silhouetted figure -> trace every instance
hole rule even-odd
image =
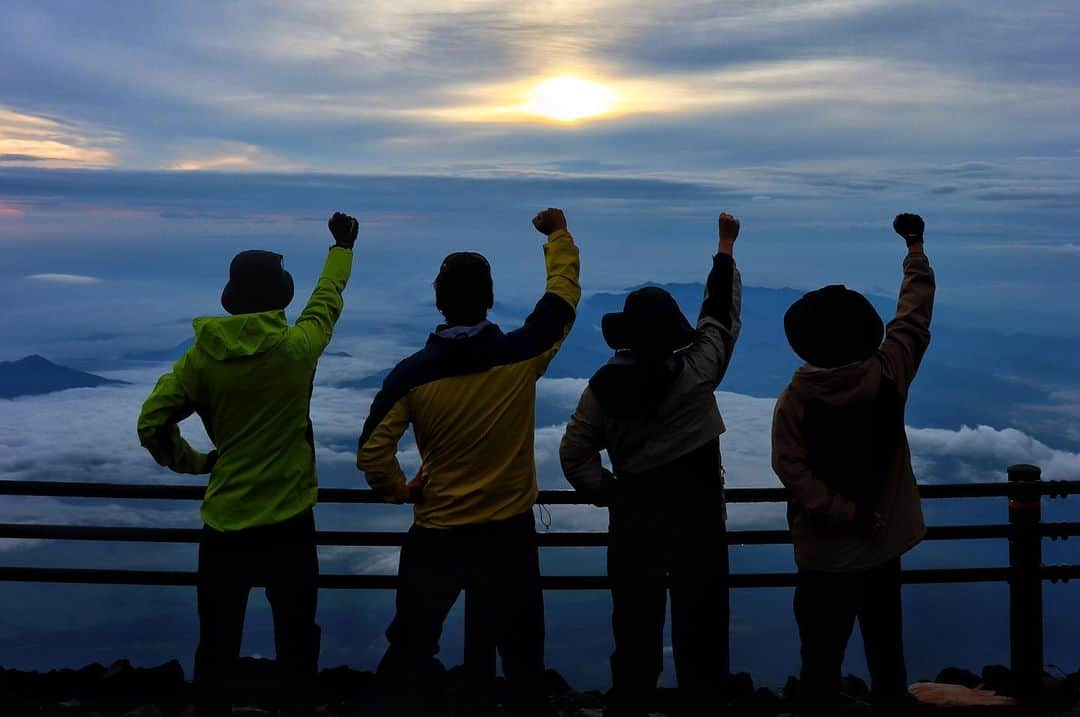
[[[163,375],[142,408],[138,426],[140,441],[160,464],[182,473],[211,475],[200,513],[205,523],[199,549],[197,594],[201,630],[194,675],[201,717],[231,714],[228,682],[239,655],[248,594],[253,586],[264,585],[273,613],[276,652],[286,697],[285,714],[311,713],[321,640],[316,620],[318,567],[313,510],[317,496],[317,477],[309,407],[317,361],[331,339],[333,328],[344,307],[342,295],[349,277],[358,225],[352,217],[336,213],[328,223],[335,241],[310,300],[293,327],[288,325],[284,310],[293,299],[293,281],[280,255],[265,251],[245,251],[234,257],[221,301],[230,317],[195,319],[195,343],[176,363],[171,373]],[[181,437],[177,423],[197,412],[216,448],[208,456],[196,451]]]
[[[614,687],[609,715],[646,715],[662,670],[666,591],[665,582],[671,580],[673,658],[685,715],[716,714],[723,702],[720,694],[729,672],[728,557],[719,437],[725,430],[714,393],[726,371],[740,330],[741,280],[731,253],[740,228],[737,218],[721,214],[719,250],[712,263],[696,332],[669,293],[655,286],[636,290],[627,297],[624,311],[603,317],[604,340],[616,351],[615,357],[592,377],[567,428],[560,450],[563,472],[574,487],[611,512],[608,570],[612,585],[615,650],[611,660]],[[600,451],[607,449],[616,478],[602,468]]]
[[[482,715],[492,712],[497,647],[509,687],[510,715],[539,715],[543,710],[544,618],[537,543],[532,508],[538,494],[533,447],[536,381],[543,375],[571,327],[580,295],[578,254],[561,211],[550,208],[534,217],[533,225],[549,239],[544,247],[547,269],[547,290],[521,328],[505,334],[485,317],[494,302],[490,264],[477,253],[455,253],[446,258],[435,281],[436,305],[447,321],[433,332],[422,350],[396,365],[374,400],[359,443],[357,464],[374,490],[391,502],[415,501],[415,520],[401,551],[395,617],[386,635],[390,644],[378,670],[394,715],[421,711],[423,699],[432,688],[431,662],[438,649],[444,620],[463,589],[466,595],[465,640],[466,691],[462,715]],[[419,476],[408,484],[396,455],[399,440],[411,423],[422,462]]]
[[[897,312],[887,329],[867,298],[838,284],[805,294],[785,315],[785,329],[792,348],[805,362],[777,402],[773,426],[773,468],[790,493],[788,516],[800,575],[793,604],[802,644],[801,700],[806,714],[833,714],[839,698],[842,660],[855,620],[859,620],[872,680],[874,702],[881,710],[901,709],[907,694],[902,632],[900,556],[921,541],[926,531],[904,426],[904,412],[908,391],[929,343],[935,279],[923,248],[923,220],[915,214],[900,214],[892,225],[909,245]]]

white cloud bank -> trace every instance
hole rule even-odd
[[[158,467],[138,445],[134,425],[141,402],[151,387],[159,369],[154,368],[108,374],[130,381],[132,385],[70,390],[49,395],[0,401],[0,480],[77,480],[111,482],[201,482],[204,478],[176,476]],[[919,481],[926,483],[1004,480],[1005,468],[1014,462],[1041,465],[1046,479],[1080,479],[1080,454],[1053,448],[1016,429],[982,426],[957,429],[908,428]],[[312,410],[323,485],[363,487],[362,477],[353,467],[355,445],[374,392],[316,385]],[[729,487],[779,487],[770,467],[770,429],[774,400],[721,392],[716,395],[729,430],[721,442]],[[194,503],[142,506],[129,502],[106,505],[78,502],[22,498],[3,501],[0,521],[141,525],[197,525]],[[353,529],[399,529],[408,525],[409,509],[325,506],[319,515]],[[550,425],[536,429],[536,454],[541,488],[569,489],[559,469],[558,448],[564,425]],[[581,379],[541,380],[538,403],[550,414],[570,415],[587,381]],[[553,530],[604,530],[607,512],[593,507],[560,507],[553,509]],[[729,515],[732,527],[779,526],[784,511],[780,505],[733,506]],[[182,428],[191,442],[205,449],[210,445],[198,420],[188,420]],[[408,473],[420,464],[414,443],[405,440],[399,457]],[[386,556],[382,550],[377,560],[361,560],[370,569],[383,566]]]

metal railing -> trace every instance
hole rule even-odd
[[[1008,524],[939,526],[928,528],[927,540],[1009,540],[1009,567],[904,570],[904,584],[1004,582],[1010,583],[1010,633],[1012,666],[1018,677],[1021,695],[1037,695],[1042,681],[1043,657],[1042,589],[1044,581],[1059,582],[1080,577],[1080,565],[1042,566],[1042,539],[1063,539],[1080,535],[1080,522],[1044,523],[1041,518],[1041,497],[1058,498],[1080,494],[1080,481],[1042,481],[1039,467],[1019,464],[1008,469],[1008,482],[920,486],[923,499],[1008,498]],[[0,523],[0,539],[62,540],[151,543],[198,543],[201,532],[198,528],[166,528]],[[205,489],[200,486],[119,484],[75,482],[0,481],[0,495],[75,498],[164,500],[202,500]],[[18,567],[0,566],[0,581],[126,585],[191,586],[197,584],[194,571]],[[317,543],[323,546],[400,547],[406,533],[387,531],[318,531]],[[396,585],[396,575],[322,574],[318,585],[327,589],[393,589]],[[552,532],[539,534],[540,547],[581,548],[607,546],[607,532]],[[770,588],[795,586],[797,573],[730,573],[729,584],[731,588]],[[599,575],[543,575],[544,590],[602,590],[610,587],[607,577]],[[792,543],[786,530],[733,530],[727,532],[728,545],[776,545]],[[366,489],[323,489],[319,491],[319,503],[374,504],[383,502]],[[728,504],[785,502],[784,489],[734,489],[725,491]],[[541,491],[538,502],[547,505],[579,505],[584,503],[574,491]]]

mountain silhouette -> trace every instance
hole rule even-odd
[[[152,349],[124,354],[121,359],[127,361],[149,361],[153,362],[168,361],[175,361],[181,357],[194,343],[194,338],[189,338],[174,346],[163,349]]]
[[[933,333],[933,339],[908,406],[907,419],[910,425],[946,428],[981,424],[1019,427],[1042,440],[1072,446],[1071,440],[1054,427],[1043,425],[1031,411],[1032,406],[1054,404],[1053,391],[1077,386],[1073,357],[1080,353],[1080,339],[958,328],[947,324],[948,307],[939,307]],[[805,292],[794,289],[745,286],[743,291],[742,332],[721,390],[761,397],[777,397],[784,389],[801,362],[788,345],[783,328],[783,313]],[[601,318],[605,313],[621,310],[627,293],[638,287],[631,287],[624,292],[600,293],[584,298],[578,308],[576,324],[545,375],[550,378],[588,378],[613,355],[601,336]],[[641,286],[659,286],[672,293],[691,322],[696,322],[705,286],[699,283],[648,284]],[[361,378],[335,382],[337,386],[364,389],[379,388],[388,369]],[[896,310],[895,298],[870,295],[870,299],[887,323]],[[415,326],[416,337],[424,337],[430,327]],[[514,325],[507,319],[504,329]],[[1013,377],[1026,376],[1025,382]]]
[[[13,398],[19,396],[40,395],[73,388],[97,387],[107,385],[122,385],[127,382],[113,380],[53,363],[38,355],[31,355],[16,361],[8,362],[0,362],[0,398]]]

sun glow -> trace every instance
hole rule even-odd
[[[596,117],[610,113],[618,101],[617,92],[611,87],[592,81],[569,75],[565,75],[544,80],[533,89],[523,108],[527,113],[562,122],[569,122]]]

